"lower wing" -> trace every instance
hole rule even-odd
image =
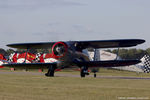
[[[11,67],[9,68],[13,67],[11,68],[24,69],[46,69],[51,65],[55,66],[58,64],[56,63],[10,63],[6,64],[1,65],[5,67]]]
[[[125,66],[132,65],[142,62],[139,60],[111,60],[107,61],[88,61],[82,62],[78,61],[74,62],[79,66],[95,67],[112,67]]]
[[[125,66],[132,65],[142,62],[139,60],[111,60],[107,61],[81,61],[83,62],[79,61],[74,62],[76,65],[80,67],[80,66],[95,67],[110,67]],[[10,67],[20,69],[38,69],[40,68],[45,69],[52,65],[52,66],[56,66],[58,64],[55,62],[53,63],[13,63],[3,64],[2,66],[6,67]]]

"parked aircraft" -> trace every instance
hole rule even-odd
[[[6,59],[3,54],[0,54],[0,60],[6,60]],[[1,61],[0,62],[0,68],[3,68],[2,64],[5,62]]]
[[[26,63],[32,63],[35,59],[36,61],[36,55],[35,54],[27,53],[13,53],[9,56],[8,61],[15,63],[24,63],[26,57]]]
[[[52,42],[34,43],[24,43],[8,44],[7,46],[14,48],[24,49],[28,49],[27,50],[24,62],[22,63],[16,63],[8,62],[7,64],[3,64],[3,66],[8,67],[15,68],[15,69],[19,68],[24,69],[48,69],[48,72],[44,75],[48,76],[53,77],[56,69],[61,69],[68,68],[72,66],[76,66],[81,69],[80,74],[81,77],[85,77],[85,75],[89,75],[88,70],[89,68],[100,67],[111,67],[124,66],[136,64],[140,62],[140,60],[118,60],[98,61],[97,60],[91,61],[87,55],[82,52],[84,50],[88,48],[94,48],[95,50],[99,48],[113,48],[130,47],[135,46],[139,44],[141,44],[145,42],[145,40],[139,39],[121,39],[119,40],[104,40],[86,41],[74,41],[56,42]],[[40,49],[43,48],[50,48],[52,49],[52,53],[49,56],[51,57],[50,62],[45,61],[41,62],[26,63],[28,51],[30,49]]]

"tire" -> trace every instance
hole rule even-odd
[[[54,66],[50,66],[47,73],[44,75],[50,77],[54,77],[54,73],[56,68]]]
[[[82,67],[81,69],[80,76],[83,77],[85,77],[84,69]]]
[[[94,73],[94,78],[96,78],[96,73]]]

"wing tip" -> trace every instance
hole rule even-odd
[[[143,39],[139,39],[137,40],[138,44],[141,44],[146,42],[147,41]]]

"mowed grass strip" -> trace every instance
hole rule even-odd
[[[55,77],[51,78],[40,75],[28,75],[20,74],[22,75],[14,74],[0,74],[0,100],[117,100],[119,96],[120,97],[146,97],[150,98],[150,80],[138,80],[118,79],[103,79],[88,77],[84,78],[76,77]],[[70,74],[72,73],[70,72],[66,72]],[[112,74],[111,72],[110,75]]]

